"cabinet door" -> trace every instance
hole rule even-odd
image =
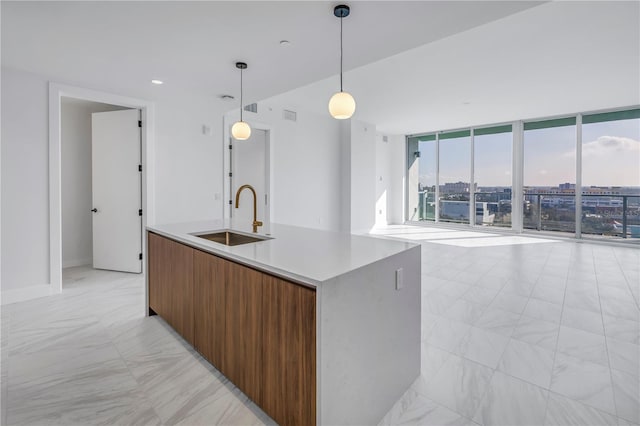
[[[153,233],[148,233],[148,262],[149,306],[191,344],[193,343],[193,255],[194,249]]]
[[[228,262],[210,254],[195,250],[194,255],[194,346],[203,356],[217,368],[222,371],[222,364],[224,344],[225,328],[225,266]]]
[[[262,324],[263,320],[262,305],[262,284],[263,274],[249,268],[230,262],[226,262],[226,282],[225,293],[226,301],[224,357],[221,372],[250,398],[259,405],[261,400],[262,372]]]
[[[316,291],[271,276],[264,275],[264,309],[263,336],[264,344],[264,361],[263,365],[264,379],[262,408],[281,426],[292,425],[314,425],[316,420]]]

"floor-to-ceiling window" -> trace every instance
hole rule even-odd
[[[511,227],[512,199],[512,154],[513,134],[511,125],[504,125],[487,128],[474,129],[473,145],[474,159],[473,167],[476,190],[475,195],[475,206],[476,212],[475,225]]]
[[[624,111],[583,115],[582,120],[582,200],[581,229],[582,234],[589,237],[594,236],[634,238],[640,238],[640,109]]]
[[[576,133],[576,117],[565,118],[524,123],[524,192],[523,225],[525,229],[533,229],[551,231],[575,232]]]
[[[529,230],[549,231],[589,238],[622,238],[640,243],[640,108],[615,111],[578,114],[566,117],[473,128],[408,137],[408,220],[446,222]]]
[[[439,133],[439,221],[470,224],[470,202],[474,189],[470,188],[470,147],[471,139],[469,130]]]
[[[419,186],[420,198],[420,220],[435,220],[436,214],[435,202],[436,198],[437,174],[437,143],[435,135],[429,135],[419,140],[419,148],[420,156],[419,160],[420,166]]]

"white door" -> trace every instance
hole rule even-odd
[[[237,190],[243,185],[248,184],[255,189],[257,196],[257,220],[264,223],[266,227],[258,228],[259,233],[267,231],[269,220],[269,210],[268,206],[269,198],[268,190],[269,186],[268,166],[268,135],[267,131],[253,128],[250,138],[244,141],[232,140],[232,174],[231,183],[233,204],[231,215],[233,219],[234,225],[249,230],[253,221],[253,196],[250,190],[246,189],[241,193],[239,207],[235,209],[235,198]]]
[[[139,111],[134,109],[92,114],[92,188],[93,210],[93,268],[138,273],[142,273],[142,262],[140,256],[142,251],[141,174],[138,167],[141,163],[141,129],[139,125]]]

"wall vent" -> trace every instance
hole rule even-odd
[[[246,105],[243,110],[254,113],[257,113],[257,103],[253,103],[249,105]]]
[[[297,121],[297,113],[293,111],[287,110],[283,110],[283,119],[291,121]]]

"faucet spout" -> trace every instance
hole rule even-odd
[[[257,228],[260,226],[264,226],[262,222],[257,220],[257,196],[255,190],[251,185],[245,184],[240,187],[237,191],[236,194],[235,204],[235,208],[239,208],[240,193],[245,189],[249,189],[253,195],[253,222],[252,224],[254,233],[257,233]]]

